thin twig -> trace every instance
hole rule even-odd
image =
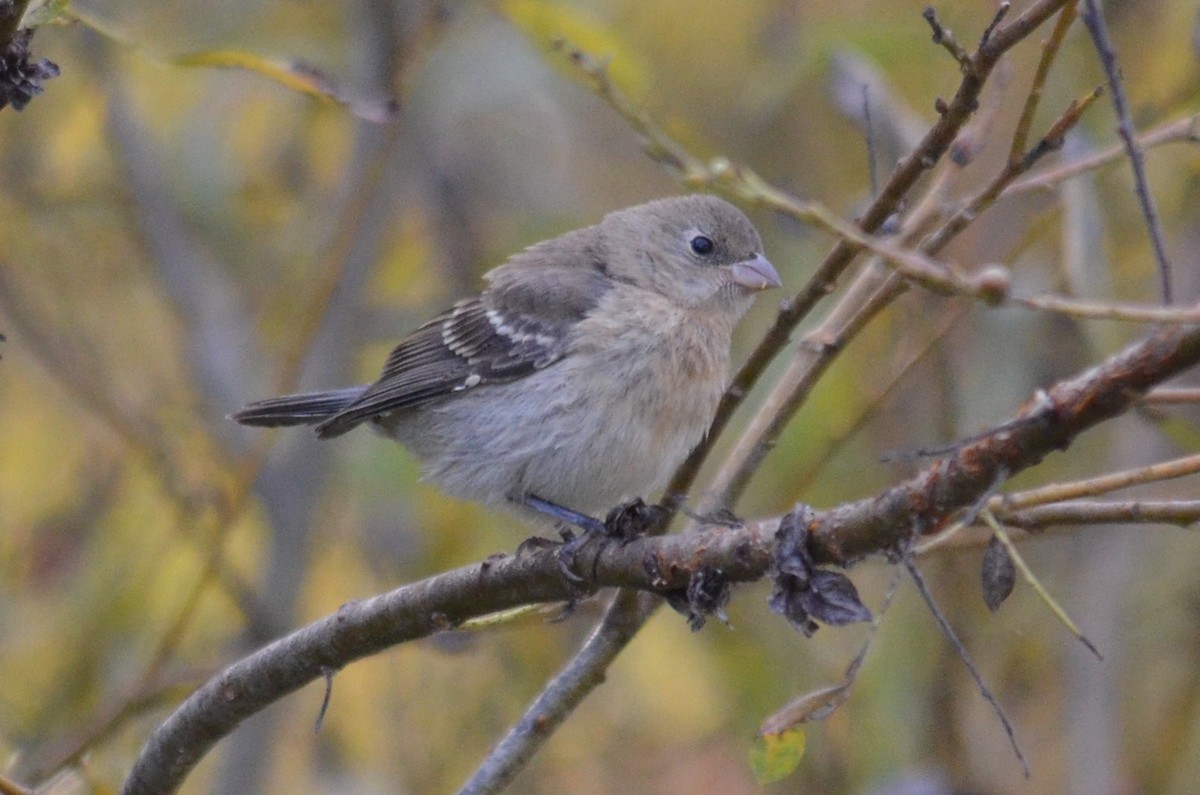
[[[1114,110],[1118,118],[1118,133],[1124,143],[1134,176],[1135,189],[1146,223],[1159,272],[1161,297],[1164,304],[1172,303],[1171,265],[1167,255],[1162,226],[1149,185],[1145,170],[1144,154],[1137,141],[1130,113],[1116,53],[1110,41],[1101,5],[1098,0],[1084,0],[1083,20],[1091,35],[1109,83]]]
[[[1013,563],[1027,583],[1032,587],[1047,607],[1064,626],[1090,651],[1103,662],[1103,656],[1092,642],[1082,632],[1077,625],[1050,594],[1022,557],[1005,530],[990,511],[984,511],[980,517],[992,530],[995,536],[1004,547]]]
[[[974,680],[981,695],[991,708],[1001,723],[1015,755],[1021,765],[1025,777],[1029,778],[1031,774],[1028,764],[1019,746],[1014,728],[1003,708],[988,687],[968,651],[956,634],[934,599],[911,554],[904,554],[903,564],[909,573],[921,596],[940,628],[944,637],[948,640]]]
[[[1200,500],[1090,501],[1081,500],[1037,506],[1015,511],[995,510],[996,517],[1007,525],[1031,531],[1036,531],[1055,526],[1069,526],[1127,524],[1167,524],[1185,528],[1194,528],[1200,520]]]
[[[1200,403],[1200,388],[1176,387],[1169,388],[1165,387],[1155,389],[1143,396],[1142,401],[1143,405],[1172,405]]]
[[[1041,190],[1053,190],[1067,180],[1117,161],[1125,155],[1126,150],[1123,144],[1119,143],[1092,155],[1033,174],[1012,183],[1002,191],[1000,198]],[[1200,143],[1200,113],[1184,118],[1162,124],[1138,136],[1137,141],[1144,152],[1165,144],[1181,142]]]
[[[1016,162],[1024,157],[1027,140],[1034,116],[1041,99],[1045,83],[1052,65],[1065,39],[1067,31],[1076,17],[1077,0],[1062,8],[1050,37],[1042,45],[1042,53],[1024,105],[1013,135],[1009,155],[1009,162]]]
[[[996,176],[980,191],[970,199],[935,232],[928,237],[921,247],[922,251],[933,254],[941,251],[948,242],[985,211],[992,206],[1004,189],[1018,177],[1027,172],[1045,155],[1060,148],[1068,131],[1077,124],[1083,114],[1100,95],[1100,90],[1096,89],[1080,98],[1073,100],[1037,143],[1029,151],[1020,150],[1010,158]]]
[[[794,495],[803,494],[808,487],[833,459],[835,452],[844,449],[847,442],[858,434],[876,414],[878,409],[904,381],[909,374],[937,349],[937,345],[946,338],[966,315],[971,304],[961,301],[947,315],[935,331],[902,363],[896,367],[886,383],[866,399],[851,422],[834,434],[822,440],[819,449],[807,448],[805,454],[815,462],[792,478],[789,492]]]
[[[493,749],[460,791],[458,795],[483,795],[499,792],[506,787],[527,762],[591,691],[604,680],[606,670],[661,602],[659,598],[629,590],[621,590],[617,595],[602,621],[582,648],[561,672],[547,683],[519,720]]]
[[[878,192],[877,156],[870,107],[870,88],[865,82],[862,86],[863,100],[863,109],[864,137],[866,145],[866,153],[868,164],[868,170],[870,195],[873,199]]]
[[[1013,511],[1040,505],[1102,494],[1132,486],[1182,477],[1200,472],[1200,453],[1164,462],[1087,479],[1055,484],[997,497],[992,501],[991,508]]]
[[[1188,324],[1200,321],[1200,305],[1187,308],[1174,308],[1165,306],[1112,302],[1088,301],[1047,294],[1031,296],[1013,296],[1010,300],[1014,305],[1081,318],[1100,319],[1144,323],[1169,323]]]
[[[952,32],[941,24],[933,7],[929,6],[924,9],[922,16],[930,26],[932,30],[932,41],[947,50],[959,65],[963,71],[969,70],[972,65],[971,57],[957,41]]]

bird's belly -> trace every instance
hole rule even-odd
[[[622,377],[604,380],[591,373],[565,373],[553,366],[513,384],[488,386],[433,409],[413,412],[410,418],[396,424],[394,435],[423,461],[427,478],[452,495],[497,505],[529,493],[583,513],[600,514],[628,498],[641,495],[649,499],[704,435],[722,392],[723,378],[690,377],[685,372],[669,379],[653,378],[644,373],[622,373]]]

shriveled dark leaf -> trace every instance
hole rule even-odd
[[[784,615],[791,624],[807,636],[811,636],[818,628],[817,621],[835,626],[870,620],[872,615],[862,603],[852,582],[843,573],[815,568],[807,548],[809,508],[801,506],[784,517],[776,534],[774,589],[768,603],[771,611]]]
[[[43,92],[43,82],[59,75],[60,71],[58,66],[47,59],[34,60],[28,45],[34,32],[30,29],[24,29],[17,32],[0,53],[0,110],[9,105],[18,111],[23,110],[34,97]]]
[[[720,568],[705,567],[691,574],[687,588],[670,591],[664,594],[669,605],[678,612],[686,616],[692,631],[700,631],[709,616],[715,616],[724,623],[728,624],[728,619],[724,609],[728,602],[731,594],[731,589],[727,578]]]
[[[997,611],[1013,590],[1016,578],[1015,565],[1007,549],[997,536],[993,535],[985,550],[981,568],[983,598],[988,608],[993,612]]]
[[[775,590],[768,601],[769,609],[773,612],[784,615],[791,625],[799,630],[807,637],[811,637],[819,627],[804,608],[800,600],[795,597],[796,589],[785,586],[777,578]]]
[[[847,576],[839,572],[817,569],[812,574],[809,588],[806,592],[807,603],[806,608],[809,614],[819,622],[832,626],[839,626],[871,620],[871,613],[862,603],[854,585]]]

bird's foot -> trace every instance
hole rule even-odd
[[[645,503],[641,497],[617,506],[609,512],[603,524],[603,530],[606,537],[618,540],[623,544],[647,534],[656,534],[664,529],[663,525],[670,519],[671,511],[664,506]]]
[[[660,505],[647,504],[640,498],[621,504],[610,511],[603,522],[532,494],[527,494],[520,498],[520,503],[554,520],[559,526],[563,542],[556,554],[561,572],[566,580],[576,587],[588,582],[577,563],[577,557],[583,548],[594,541],[601,543],[607,540],[616,540],[623,544],[648,533],[659,531],[671,515],[668,509]],[[598,556],[593,561],[593,580]],[[578,535],[571,527],[582,530]]]
[[[558,525],[563,541],[556,554],[557,560],[564,579],[574,587],[582,586],[587,581],[576,565],[575,559],[580,550],[593,538],[605,536],[605,524],[592,517],[578,512],[532,494],[525,494],[515,501],[551,519]],[[583,535],[577,535],[570,527],[581,529]]]

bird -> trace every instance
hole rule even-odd
[[[590,517],[661,486],[705,434],[729,380],[732,331],[760,291],[781,286],[779,274],[765,256],[759,232],[740,210],[716,196],[698,194],[662,199],[609,213],[597,223],[532,245],[484,275],[486,288],[421,325],[392,349],[377,380],[370,384],[254,401],[230,416],[249,426],[313,425],[319,438],[337,437],[364,423],[406,447],[420,462],[424,477],[452,496],[508,508],[536,524]]]

